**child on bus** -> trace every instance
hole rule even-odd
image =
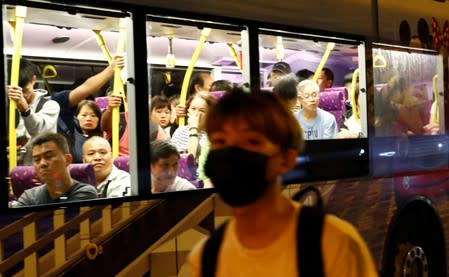
[[[217,259],[209,264],[203,262],[216,253],[204,253],[205,241],[200,242],[192,251],[187,262],[191,276],[298,276],[297,255],[295,246],[298,215],[303,208],[300,204],[286,198],[282,193],[281,176],[295,167],[297,157],[304,144],[302,131],[293,114],[272,93],[245,93],[235,91],[223,96],[206,116],[206,130],[211,142],[211,148],[206,165],[206,173],[213,183],[217,193],[232,209],[233,217],[225,227]],[[332,215],[324,215],[321,239],[322,245],[322,269],[326,276],[377,276],[377,272],[368,248],[361,237],[352,225]],[[210,275],[203,274],[209,268]]]

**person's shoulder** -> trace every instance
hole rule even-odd
[[[45,184],[41,184],[43,185],[36,186],[29,189],[26,189],[21,195],[17,201],[16,207],[20,207],[34,205],[38,204],[43,197],[46,193],[47,189]]]
[[[184,266],[183,267],[182,271],[185,271],[187,274],[187,276],[201,276],[201,262],[203,250],[205,245],[208,238],[207,236],[196,243],[189,254],[188,254],[186,262]]]
[[[196,189],[196,187],[190,182],[186,179],[178,176],[176,176],[174,183],[175,189],[176,191],[181,190],[187,190]]]
[[[96,196],[97,194],[96,188],[93,185],[81,182],[75,180],[72,189],[72,193],[83,192],[85,192],[94,193]]]

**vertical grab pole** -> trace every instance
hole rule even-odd
[[[437,89],[437,85],[438,75],[434,75],[432,79],[433,88],[434,94],[434,100],[435,112],[436,113],[432,114],[431,122],[434,122],[439,123],[439,97]]]
[[[119,120],[120,120],[119,107],[114,107],[112,111],[112,153],[114,159],[119,155]],[[117,46],[117,54],[123,54],[125,50],[126,32],[126,23],[125,19],[121,18],[120,20],[119,33],[119,38]],[[114,73],[114,78],[113,95],[120,95],[123,89],[123,85],[121,79],[121,69],[116,67]]]
[[[191,76],[196,62],[203,47],[205,42],[211,31],[211,29],[209,28],[204,28],[201,32],[201,34],[198,45],[193,54],[192,57],[191,61],[188,67],[185,75],[183,80],[182,87],[180,95],[180,105],[185,105],[187,96],[187,92]],[[185,118],[180,116],[179,121],[179,126],[184,126],[185,122]]]
[[[20,62],[21,54],[24,20],[27,12],[27,8],[23,6],[16,6],[15,16],[15,20],[14,47],[14,53],[12,57],[11,69],[11,73],[10,84],[16,86],[18,85],[19,79]],[[16,117],[16,102],[12,100],[9,100],[9,124],[8,128],[9,142],[9,172],[17,165],[17,154],[16,129],[15,125]]]
[[[113,63],[112,62],[112,55],[111,55],[109,50],[107,47],[103,37],[100,32],[102,31],[98,30],[93,30],[93,31],[96,35],[97,43],[100,47],[109,64]],[[123,99],[124,107],[126,113],[128,110],[128,106],[127,104],[125,92],[123,88],[123,82],[120,78],[121,82],[121,86],[120,93],[122,95]]]
[[[357,68],[353,73],[352,77],[352,81],[350,95],[351,98],[350,99],[352,107],[352,110],[354,117],[358,123],[360,121],[360,117],[357,105],[356,93],[356,89],[357,79],[359,75],[359,69]]]
[[[317,82],[319,76],[325,64],[326,63],[331,51],[332,51],[335,46],[335,43],[331,42],[330,41],[327,45],[326,50],[320,62],[320,63],[315,71],[312,81]]]
[[[240,59],[238,55],[236,50],[235,49],[232,45],[231,43],[227,43],[227,45],[231,55],[236,63],[237,66],[242,73],[243,70],[242,65],[240,61]]]

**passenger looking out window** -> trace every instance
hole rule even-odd
[[[178,169],[178,164],[180,156],[175,146],[166,141],[154,141],[150,143],[151,181],[151,193],[170,192],[188,190],[196,189],[196,187],[187,180],[178,176],[177,177]]]
[[[99,197],[122,197],[131,195],[131,185],[130,176],[128,172],[119,169],[114,165],[113,160],[111,147],[108,141],[102,137],[98,136],[93,136],[84,143],[83,150],[83,162],[86,163],[92,164],[95,173],[96,183],[96,187]]]
[[[297,85],[298,98],[301,108],[295,115],[303,130],[305,140],[331,139],[335,138],[338,130],[335,117],[330,113],[319,108],[318,109],[320,92],[317,84],[311,80],[304,80]]]

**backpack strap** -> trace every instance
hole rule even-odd
[[[215,277],[216,268],[220,246],[224,236],[224,232],[229,221],[226,221],[216,230],[214,232],[209,238],[206,242],[203,251],[201,259],[201,277]]]
[[[301,277],[325,277],[322,257],[322,246],[321,239],[325,213],[321,207],[311,206],[302,206],[299,215],[297,231],[297,254],[299,273]]]
[[[45,103],[49,100],[51,99],[47,96],[42,97],[40,98],[35,110],[35,113],[38,113],[42,108]]]

